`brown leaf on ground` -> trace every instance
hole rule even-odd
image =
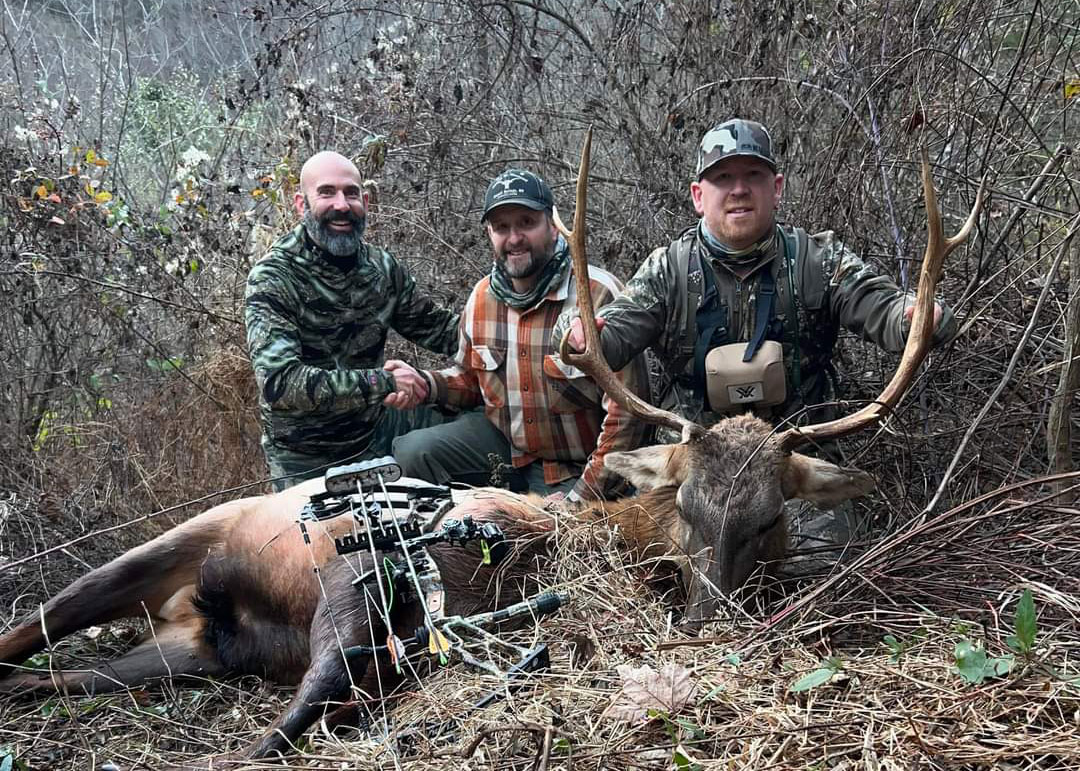
[[[604,713],[602,717],[634,723],[644,722],[649,719],[648,711],[653,710],[676,714],[692,702],[697,683],[692,679],[690,670],[678,664],[671,663],[662,667],[659,672],[646,665],[639,668],[623,665],[618,666],[617,670],[623,682],[622,687]]]

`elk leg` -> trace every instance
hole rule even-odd
[[[328,710],[332,710],[349,697],[351,684],[355,682],[365,692],[379,692],[378,682],[374,679],[381,673],[384,677],[390,669],[381,657],[371,666],[371,656],[360,656],[347,663],[341,649],[356,645],[372,645],[373,636],[378,645],[384,643],[386,630],[378,620],[375,608],[367,609],[363,589],[354,588],[351,584],[354,574],[341,559],[326,566],[324,576],[326,590],[313,618],[310,636],[311,662],[293,698],[282,715],[278,717],[263,736],[245,751],[244,757],[258,758],[287,753],[304,732]]]
[[[193,518],[147,543],[137,547],[76,580],[37,610],[27,615],[19,625],[0,638],[0,678],[10,673],[13,665],[44,649],[49,641],[54,642],[77,630],[119,618],[149,615],[160,619],[163,606],[185,586],[195,584],[200,566],[210,546],[221,540],[234,520],[245,510],[244,501],[236,501],[219,506]]]
[[[34,694],[43,691],[52,692],[66,687],[69,691],[91,694],[107,693],[139,685],[158,678],[185,676],[204,677],[223,673],[223,668],[202,640],[202,625],[196,617],[183,622],[160,624],[148,632],[143,640],[128,652],[116,659],[98,661],[85,670],[55,670],[43,673],[31,672],[19,672],[0,683],[0,693]]]

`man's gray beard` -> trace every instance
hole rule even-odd
[[[334,256],[343,257],[357,253],[363,241],[363,236],[366,226],[366,216],[348,213],[348,219],[354,226],[350,232],[339,232],[331,230],[326,223],[333,220],[334,214],[322,220],[316,218],[309,207],[305,207],[303,222],[308,234],[316,244]]]

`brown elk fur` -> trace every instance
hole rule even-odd
[[[0,639],[0,687],[5,693],[29,693],[61,687],[100,693],[136,685],[161,677],[250,673],[300,687],[288,707],[265,734],[242,754],[252,758],[284,752],[322,712],[325,704],[349,697],[350,676],[338,647],[385,641],[387,631],[370,615],[362,593],[351,582],[371,561],[367,554],[337,558],[332,540],[352,529],[349,516],[307,525],[311,544],[305,543],[295,519],[310,494],[322,490],[320,479],[277,494],[228,502],[197,516],[78,579]],[[497,521],[516,544],[516,557],[500,568],[481,567],[479,550],[437,544],[429,549],[443,576],[448,614],[470,614],[536,591],[534,559],[542,553],[555,521],[531,499],[498,491],[477,491],[447,515]],[[152,628],[131,651],[112,661],[98,661],[87,670],[41,673],[26,671],[12,673],[14,665],[76,630],[122,617],[148,617]],[[416,603],[397,608],[391,620],[396,631],[407,638],[421,621]],[[378,666],[385,684],[392,667]],[[359,680],[366,668],[362,661],[356,667]],[[373,679],[366,692],[377,693]]]

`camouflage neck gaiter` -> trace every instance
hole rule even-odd
[[[759,266],[771,262],[777,253],[779,234],[775,227],[759,241],[744,250],[732,250],[713,236],[702,220],[699,224],[699,236],[711,258],[737,275],[746,276]]]
[[[555,286],[561,281],[570,264],[568,245],[560,234],[555,245],[553,256],[543,268],[534,287],[525,293],[515,292],[510,276],[506,272],[503,263],[499,262],[494,263],[491,274],[490,291],[497,300],[517,310],[524,310],[532,307]]]

